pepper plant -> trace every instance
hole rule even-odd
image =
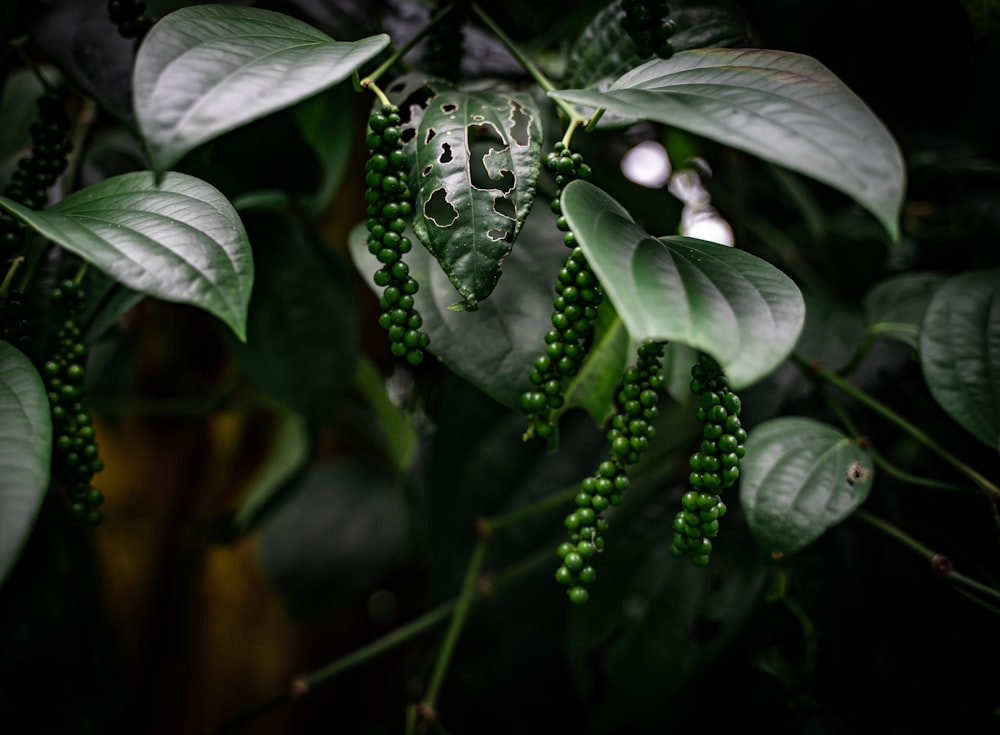
[[[120,422],[143,403],[132,350],[137,312],[172,306],[203,326],[210,348],[173,356],[211,384],[196,414],[268,417],[254,450],[233,438],[239,480],[200,509],[193,527],[207,545],[256,540],[258,560],[293,615],[320,617],[365,608],[394,627],[357,640],[354,652],[290,678],[287,689],[240,712],[217,711],[213,732],[226,731],[305,695],[337,702],[337,685],[396,649],[407,672],[383,684],[391,711],[355,721],[365,731],[502,732],[522,721],[516,707],[532,705],[529,731],[662,732],[700,722],[739,685],[721,674],[727,665],[756,678],[734,700],[795,733],[817,722],[850,721],[837,646],[855,629],[830,611],[842,603],[850,616],[878,616],[883,592],[853,602],[848,579],[883,590],[905,577],[907,602],[943,585],[942,616],[967,622],[954,647],[986,637],[1000,608],[996,540],[1000,527],[1000,261],[980,230],[946,259],[927,244],[950,233],[933,216],[958,218],[927,180],[973,173],[925,163],[874,107],[815,56],[767,45],[768,10],[720,0],[566,3],[519,13],[476,2],[399,2],[368,9],[349,2],[207,3],[61,0],[7,5],[3,55],[0,334],[0,587],[14,610],[36,572],[37,541],[89,522],[78,564],[100,566],[93,539],[129,523],[116,494],[130,449]],[[959,704],[877,709],[885,727],[962,717],[958,731],[982,732],[1000,705],[973,676],[954,677]],[[136,694],[126,691],[81,712],[63,732],[123,727]],[[621,161],[650,143],[665,174],[645,187]],[[481,719],[491,692],[508,702],[494,722]],[[875,674],[861,676],[862,701],[874,700]],[[996,185],[996,164],[975,169]],[[7,698],[16,723],[27,711]]]

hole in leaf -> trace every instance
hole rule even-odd
[[[510,165],[509,147],[505,146],[500,150],[490,147],[484,153],[483,148],[486,144],[478,143],[475,148],[469,162],[470,178],[473,186],[480,189],[496,189],[506,193],[511,191],[516,183],[516,176],[510,169],[503,168],[504,164]]]
[[[517,220],[516,208],[513,202],[508,198],[504,196],[497,196],[494,201],[494,210],[499,214],[513,220]]]
[[[511,124],[509,128],[510,136],[517,145],[522,146],[526,146],[530,141],[530,130],[531,116],[525,112],[523,106],[514,100],[510,100],[511,112],[510,118]]]
[[[441,105],[441,111],[446,114],[448,114],[457,111],[458,105],[454,103],[446,103]]]
[[[425,145],[429,144],[432,139],[436,136],[436,132],[433,128],[429,128],[426,133],[424,143]]]
[[[443,143],[441,147],[442,151],[441,155],[439,158],[439,162],[443,164],[451,162],[453,158],[451,147],[449,143]]]
[[[506,142],[497,128],[494,124],[488,122],[483,124],[468,125],[466,129],[467,133],[467,139],[470,144],[475,141],[482,141],[499,145],[507,148]]]
[[[487,233],[488,238],[495,242],[505,241],[509,239],[510,234],[511,234],[509,230],[491,229]]]
[[[430,175],[433,170],[433,166],[431,165],[427,165],[423,170],[422,174],[426,177],[426,176]]]
[[[452,226],[459,219],[459,213],[447,198],[447,194],[444,188],[437,188],[426,200],[424,206],[424,216],[438,227],[445,228]]]

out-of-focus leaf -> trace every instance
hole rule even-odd
[[[973,271],[950,277],[935,292],[920,328],[919,353],[924,376],[934,398],[955,420],[979,440],[995,450],[1000,451],[1000,269]]]
[[[945,278],[944,274],[932,273],[906,272],[886,279],[872,287],[865,296],[863,304],[868,325],[867,330],[870,335],[900,341],[914,348],[918,346],[920,325],[935,291]]]
[[[644,61],[635,55],[634,44],[620,23],[623,12],[620,2],[613,2],[598,13],[575,41],[568,54],[567,73],[564,83],[567,87],[588,87],[601,81],[619,76]],[[701,48],[744,45],[749,39],[750,31],[742,11],[737,4],[728,0],[717,2],[702,0],[672,0],[668,18],[676,24],[677,30],[669,41],[676,52]]]
[[[412,276],[421,284],[415,297],[415,306],[424,319],[423,329],[430,337],[429,351],[455,372],[501,403],[516,409],[522,392],[531,388],[528,376],[534,361],[545,349],[544,335],[551,327],[552,302],[557,274],[568,252],[552,219],[541,215],[528,218],[518,244],[505,262],[504,269],[511,277],[501,279],[492,295],[475,312],[461,312],[448,309],[460,297],[449,279],[426,250],[418,245],[405,255]],[[354,228],[350,237],[351,253],[356,266],[376,295],[382,293],[372,282],[372,275],[381,265],[366,247],[367,231],[363,224]]]
[[[253,235],[256,281],[247,316],[247,340],[243,343],[232,342],[231,348],[244,369],[260,388],[313,422],[321,423],[330,416],[352,385],[360,348],[360,339],[356,303],[348,269],[307,226],[296,219],[261,215],[248,220]]]
[[[291,495],[262,523],[259,551],[263,567],[293,613],[308,614],[366,592],[405,557],[409,541],[407,535],[407,511],[399,493],[394,490],[392,477],[357,459],[325,460],[312,467]]]

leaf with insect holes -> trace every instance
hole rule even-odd
[[[472,310],[493,291],[501,274],[501,268],[530,210],[540,169],[540,115],[529,96],[491,91],[464,92],[450,89],[434,98],[423,115],[417,133],[415,180],[410,183],[418,191],[413,231],[435,257],[464,300],[463,309]]]

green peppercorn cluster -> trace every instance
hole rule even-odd
[[[569,534],[569,540],[559,545],[557,554],[561,561],[555,575],[557,581],[567,586],[568,598],[575,604],[584,604],[590,596],[585,586],[596,579],[596,571],[589,560],[606,546],[602,535],[609,525],[601,515],[608,507],[620,505],[630,482],[625,467],[637,462],[656,433],[652,425],[658,415],[658,402],[664,386],[660,362],[663,350],[663,343],[647,343],[639,348],[636,365],[625,371],[617,398],[618,407],[607,435],[610,448],[609,458],[600,463],[595,474],[582,481],[580,491],[575,498],[576,509],[565,517],[564,524]]]
[[[99,509],[104,499],[102,492],[91,487],[92,476],[103,469],[103,461],[99,456],[90,414],[82,402],[85,367],[86,347],[82,342],[78,320],[85,298],[85,292],[73,280],[64,280],[53,291],[51,297],[63,320],[57,336],[55,355],[42,366],[42,374],[46,385],[52,418],[53,434],[53,478],[65,484],[71,502],[70,513],[94,526],[103,521],[103,515]]]
[[[127,38],[140,38],[149,30],[153,22],[145,13],[146,7],[144,0],[107,0],[107,11],[111,22],[115,24],[121,36]]]
[[[394,105],[384,105],[369,117],[369,133],[366,139],[370,154],[366,164],[368,249],[383,265],[374,275],[374,281],[383,291],[380,301],[381,314],[379,323],[388,333],[392,353],[414,365],[422,363],[430,337],[421,331],[422,318],[415,307],[414,297],[419,287],[418,283],[409,273],[409,268],[401,257],[412,249],[412,242],[404,233],[413,211],[411,190],[408,185],[408,164],[401,139],[399,111]]]
[[[695,416],[703,425],[703,439],[699,451],[691,455],[689,482],[692,490],[682,496],[682,508],[676,516],[673,525],[674,530],[671,552],[676,557],[689,556],[695,566],[707,566],[712,548],[711,539],[718,535],[719,519],[726,513],[726,507],[719,494],[724,489],[731,487],[739,477],[739,467],[745,452],[744,445],[747,435],[740,422],[741,403],[738,395],[730,389],[726,378],[716,360],[702,353],[691,370],[692,378],[690,389],[700,400]]]
[[[422,67],[424,71],[433,76],[453,82],[459,80],[463,55],[463,31],[467,16],[467,3],[462,0],[436,0],[433,10],[435,15],[451,5],[451,9],[431,30],[428,36],[422,58]]]
[[[589,265],[561,209],[560,196],[562,190],[570,180],[590,177],[590,169],[579,153],[573,153],[561,142],[544,158],[544,167],[554,174],[557,191],[550,208],[557,216],[556,225],[564,234],[563,240],[570,252],[557,276],[551,321],[554,328],[545,334],[546,352],[536,359],[529,376],[533,389],[522,394],[519,405],[530,421],[526,437],[534,435],[548,439],[554,438],[556,428],[551,414],[564,404],[564,382],[577,374],[586,354],[603,296],[599,281]]]
[[[32,209],[42,209],[47,202],[49,189],[66,169],[68,155],[72,147],[69,136],[70,120],[64,109],[68,96],[68,90],[64,85],[46,90],[36,100],[38,116],[30,128],[31,142],[31,152],[20,159],[9,183],[3,191],[4,196]],[[24,226],[10,214],[0,213],[0,251],[5,259],[21,252],[24,233]]]
[[[622,0],[622,7],[624,14],[621,20],[622,27],[629,35],[633,41],[637,57],[644,59],[655,54],[660,58],[669,59],[675,51],[669,40],[676,32],[676,25],[672,19],[667,18],[670,12],[670,6],[663,0]]]

